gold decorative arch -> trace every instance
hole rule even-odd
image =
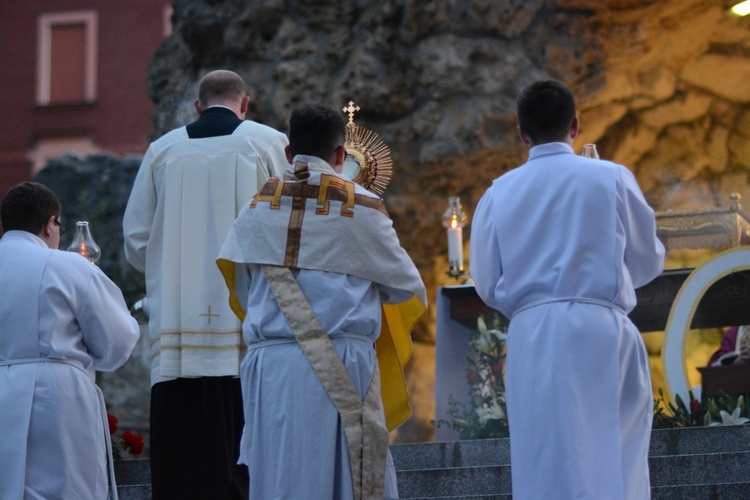
[[[677,394],[685,401],[689,401],[688,392],[691,388],[685,363],[687,342],[687,337],[694,314],[701,299],[709,288],[720,279],[732,273],[750,269],[750,249],[745,247],[728,250],[721,253],[716,257],[693,271],[689,276],[680,289],[671,308],[667,324],[662,350],[662,360],[664,368],[668,395],[673,403]]]

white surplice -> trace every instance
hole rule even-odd
[[[152,144],[144,157],[133,187],[123,220],[126,258],[135,268],[145,273],[149,318],[149,333],[153,355],[151,384],[183,377],[218,376],[238,376],[243,346],[240,336],[240,323],[228,306],[228,292],[214,261],[236,215],[271,175],[279,175],[288,165],[286,158],[281,161],[286,135],[252,121],[243,121],[230,135],[190,139],[185,127],[173,130]]]
[[[509,328],[506,384],[511,443],[513,497],[521,499],[576,498],[619,499],[649,498],[648,450],[653,407],[647,356],[640,334],[626,315],[636,305],[635,290],[657,277],[663,269],[664,249],[656,237],[654,213],[644,198],[631,172],[619,164],[575,156],[569,144],[549,143],[531,148],[528,163],[497,178],[478,204],[472,223],[470,265],[476,289],[483,301],[512,319]]]
[[[109,433],[102,420],[100,403],[94,384],[95,371],[114,371],[128,359],[139,337],[139,325],[130,315],[120,291],[101,271],[78,254],[49,249],[39,237],[23,231],[7,231],[0,241],[0,379],[0,498],[9,500],[25,498],[63,499],[107,499],[108,485],[105,451]]]
[[[246,313],[242,332],[250,348],[242,363],[242,383],[245,424],[241,447],[240,463],[247,463],[250,473],[250,498],[274,499],[278,498],[345,499],[353,497],[349,451],[340,417],[296,340],[257,262],[283,265],[291,200],[282,200],[279,209],[268,208],[268,201],[258,201],[258,207],[243,209],[219,256],[241,265],[235,276],[235,287]],[[302,291],[348,371],[352,381],[362,397],[367,393],[377,361],[374,343],[381,331],[381,302],[398,303],[416,296],[425,301],[424,287],[415,266],[402,248],[387,216],[372,208],[354,205],[352,218],[340,216],[341,203],[330,201],[330,215],[316,215],[317,199],[309,199],[305,213],[298,261],[293,271]],[[322,175],[352,184],[350,179],[334,172],[328,164],[318,158],[299,155],[294,160],[307,162],[310,171],[309,186],[320,186]],[[387,458],[385,492],[386,499],[398,497],[394,466],[389,453]],[[355,237],[354,231],[372,232],[371,248],[362,248],[363,237]],[[353,186],[359,195],[378,199],[360,186]],[[340,272],[323,271],[315,268],[337,268]],[[367,252],[381,250],[379,259]],[[285,179],[290,182],[294,177],[288,170]],[[378,275],[380,279],[363,277]]]

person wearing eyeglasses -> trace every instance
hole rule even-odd
[[[237,465],[239,442],[243,423],[239,371],[240,360],[244,351],[239,322],[228,306],[228,293],[215,263],[220,246],[242,206],[248,203],[263,183],[289,166],[283,148],[289,143],[284,133],[245,118],[250,102],[243,79],[233,71],[215,70],[202,77],[194,104],[199,119],[172,131],[151,144],[144,157],[132,189],[123,220],[126,259],[134,268],[145,273],[149,338],[152,348],[150,435],[152,493],[154,500],[180,498],[247,498],[247,469]]]
[[[57,250],[64,228],[60,220],[61,206],[55,194],[44,185],[27,181],[11,188],[0,203],[0,220],[4,232],[0,241],[0,430],[0,499],[38,498],[107,499],[110,488],[115,488],[114,475],[107,472],[107,444],[110,440],[103,399],[95,383],[95,371],[113,372],[127,361],[140,336],[138,324],[129,312],[119,288],[96,266],[77,253]]]

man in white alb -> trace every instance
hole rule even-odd
[[[101,270],[77,253],[57,251],[62,229],[60,202],[53,192],[41,184],[25,182],[10,189],[2,201],[0,216],[4,233],[0,242],[0,430],[0,499],[40,498],[79,499],[106,499],[115,477],[107,473],[107,445],[110,439],[103,399],[95,383],[95,371],[113,372],[127,361],[140,336],[138,324],[130,315],[120,290]]]
[[[245,423],[240,460],[250,468],[250,498],[336,499],[397,497],[395,472],[388,450],[388,430],[401,423],[409,414],[402,369],[410,353],[410,329],[426,310],[425,288],[413,262],[402,248],[381,199],[341,173],[345,158],[344,125],[340,116],[328,107],[317,105],[297,109],[291,114],[289,155],[294,163],[281,180],[271,179],[239,215],[220,253],[219,263],[232,293],[233,308],[244,318],[243,333],[249,349],[242,363],[242,383],[245,413]]]
[[[473,218],[471,236],[471,269],[477,292],[484,302],[511,318],[508,334],[506,389],[510,433],[513,498],[524,499],[644,499],[650,496],[648,457],[653,405],[647,355],[640,334],[626,314],[637,304],[634,289],[652,281],[664,268],[664,248],[656,237],[654,213],[645,200],[631,172],[621,165],[574,155],[572,145],[579,127],[573,95],[565,85],[551,79],[526,86],[517,98],[518,128],[522,141],[530,147],[528,162],[496,179],[480,201]]]
[[[151,454],[152,492],[155,500],[177,498],[247,498],[247,470],[236,463],[243,420],[238,366],[244,351],[239,322],[228,306],[228,293],[215,263],[219,249],[239,211],[271,176],[279,174],[289,165],[283,149],[288,143],[285,134],[245,119],[249,100],[243,80],[235,72],[219,70],[208,73],[201,81],[195,107],[200,117],[194,122],[170,132],[151,144],[142,162],[128,202],[123,221],[126,257],[133,267],[145,273],[150,337],[153,356],[151,379]]]

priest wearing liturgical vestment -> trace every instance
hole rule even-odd
[[[315,105],[297,109],[291,114],[289,155],[293,165],[281,179],[271,179],[240,214],[223,246],[218,262],[230,288],[233,308],[244,318],[243,333],[249,349],[241,365],[245,418],[240,461],[250,468],[250,498],[300,498],[333,499],[398,497],[395,472],[388,450],[388,429],[402,422],[409,414],[402,369],[410,353],[410,329],[425,311],[425,288],[413,263],[401,246],[380,198],[340,173],[345,160],[344,125],[340,116],[328,107]]]
[[[130,315],[120,290],[101,270],[77,253],[57,251],[62,229],[60,202],[53,192],[41,184],[26,182],[11,188],[3,199],[0,212],[4,233],[0,241],[0,427],[0,498],[11,500],[27,498],[52,499],[106,499],[114,483],[114,475],[107,472],[107,445],[110,439],[103,399],[95,383],[95,371],[113,372],[127,361],[140,336],[138,324]]]
[[[509,317],[506,392],[510,433],[513,498],[523,499],[642,499],[650,497],[648,454],[653,404],[647,355],[640,334],[627,315],[636,305],[635,288],[643,286],[662,273],[665,249],[656,237],[654,213],[644,198],[631,171],[619,164],[576,156],[571,148],[579,126],[572,92],[559,81],[538,81],[521,90],[517,100],[518,128],[522,141],[530,147],[528,163],[497,178],[479,202],[473,219],[471,235],[471,268],[476,290],[484,302]]]
[[[215,263],[219,249],[242,206],[248,203],[265,181],[290,166],[283,149],[289,143],[284,133],[245,119],[249,101],[243,80],[235,72],[219,70],[208,73],[201,81],[195,106],[199,120],[166,134],[151,145],[143,159],[128,202],[123,221],[126,257],[133,267],[145,273],[152,359],[151,384],[151,463],[153,498],[245,498],[247,493],[247,468],[236,465],[243,421],[238,367],[244,350],[239,322],[228,306],[228,293]]]

